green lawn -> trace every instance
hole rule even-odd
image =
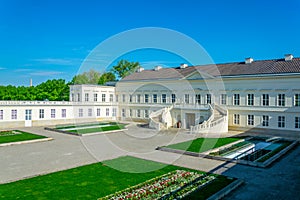
[[[119,124],[116,122],[94,122],[94,123],[78,124],[62,125],[57,125],[56,128],[57,129],[75,128],[80,127],[97,126],[95,125],[104,125],[108,124],[115,125]]]
[[[101,163],[92,164],[63,171],[53,173],[10,183],[0,185],[0,199],[96,199],[137,184],[177,169],[184,169],[176,166],[169,166],[159,163],[126,156]],[[135,169],[142,170],[152,169],[154,168],[158,170],[145,173],[131,173],[119,171],[108,166],[121,166],[128,171]],[[221,183],[214,182],[210,186],[214,188]],[[226,181],[222,181],[223,184],[227,184],[228,179],[225,177]],[[207,196],[212,194],[205,194]]]
[[[227,144],[240,140],[240,138],[199,138],[194,140],[180,143],[174,144],[167,146],[169,148],[183,150],[199,153],[204,152],[210,150],[214,148],[220,147]]]
[[[78,134],[83,134],[99,132],[109,131],[116,130],[120,130],[125,128],[125,125],[123,124],[118,124],[114,125],[101,127],[90,128],[82,129],[75,130],[77,129],[71,130],[67,130],[67,132],[77,133]]]
[[[37,135],[21,131],[14,130],[14,131],[19,133],[20,134],[15,134],[9,135],[5,133],[8,133],[12,131],[8,131],[2,132],[0,134],[0,144],[5,143],[16,142],[30,140],[46,138],[45,136]]]

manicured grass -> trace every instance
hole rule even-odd
[[[0,185],[0,199],[96,199],[146,181],[148,180],[175,170],[184,168],[159,163],[126,156],[117,159],[111,160],[101,163],[92,164],[67,170],[36,177],[11,183]],[[140,170],[137,172],[142,172],[153,169],[157,169],[156,170],[144,173],[132,173],[119,171],[110,167],[111,166],[122,167],[125,171]]]
[[[46,138],[45,136],[37,135],[21,131],[15,130],[14,131],[14,132],[18,132],[20,134],[5,134],[3,131],[2,134],[0,136],[0,144],[14,142],[24,141],[29,140],[39,139]],[[10,132],[12,131],[8,131],[6,132]]]
[[[114,125],[101,127],[90,128],[82,129],[75,130],[77,129],[71,130],[67,130],[67,132],[77,133],[78,134],[85,134],[89,133],[102,132],[116,130],[124,129],[125,127],[125,125],[123,124],[118,124]]]
[[[199,153],[204,152],[210,150],[214,148],[220,147],[227,144],[240,140],[240,138],[197,138],[197,139],[190,141],[174,144],[167,146],[169,148],[183,150]]]
[[[104,125],[108,124],[115,125],[119,123],[116,122],[95,122],[95,123],[79,124],[62,125],[58,125],[57,124],[56,129],[64,129],[71,128],[84,127],[93,126],[100,125]]]

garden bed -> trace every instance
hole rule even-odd
[[[4,184],[0,184],[0,199],[88,199],[106,198],[112,194],[120,194],[126,191],[133,191],[133,190],[154,182],[161,184],[173,185],[168,180],[177,175],[181,174],[185,174],[185,180],[181,179],[176,186],[174,185],[174,190],[179,187],[190,191],[198,186],[194,183],[202,184],[200,180],[204,180],[204,184],[201,190],[194,190],[188,195],[192,196],[196,193],[197,199],[206,199],[232,183],[235,179],[230,178],[220,175],[207,174],[203,172],[171,165],[168,165],[152,161],[145,160],[128,156],[106,161],[99,163],[91,164],[62,171],[52,173],[14,182]],[[125,171],[120,171],[112,168],[114,166],[121,166]],[[126,172],[131,170],[135,171],[139,169],[138,173],[133,173]],[[188,186],[193,186],[193,188],[188,188]],[[188,182],[193,184],[189,185]],[[187,187],[183,187],[185,184]]]
[[[0,144],[10,143],[17,142],[32,140],[42,139],[47,138],[47,137],[30,133],[18,130],[7,130],[5,131],[0,131]]]
[[[200,189],[206,185],[210,183],[216,179],[216,176],[210,174],[206,174],[194,172],[183,170],[177,170],[150,180],[132,187],[126,189],[107,196],[99,199],[100,200],[130,199],[134,200],[141,199],[150,200],[155,199],[162,199],[166,200],[171,199],[179,199],[187,197],[194,192]]]
[[[70,134],[79,136],[93,134],[97,133],[110,132],[124,130],[126,125],[126,124],[114,122],[105,122],[99,123],[101,122],[97,123],[91,123],[74,125],[74,124],[69,125],[59,126],[53,128],[47,127],[44,128],[47,130],[49,130],[67,134]]]

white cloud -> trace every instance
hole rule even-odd
[[[14,72],[28,72],[34,70],[32,69],[25,68],[22,68],[14,70]]]
[[[79,64],[82,60],[77,58],[62,58],[64,59],[60,58],[41,58],[39,59],[33,59],[34,62],[37,62],[41,64],[54,65],[59,65],[66,66],[75,65]]]
[[[180,65],[180,62],[167,61],[163,61],[157,60],[159,61],[150,61],[140,62],[140,65],[145,68],[152,68],[158,65],[164,67],[175,67]]]
[[[29,73],[29,75],[34,76],[51,76],[56,75],[63,74],[63,72],[57,71],[37,71],[35,72]]]

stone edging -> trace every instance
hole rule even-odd
[[[27,140],[25,141],[13,142],[0,144],[0,147],[15,145],[22,144],[26,144],[40,142],[50,141],[54,139],[52,138],[43,138],[41,139]]]
[[[126,130],[129,130],[127,129],[123,129],[115,130],[107,131],[97,132],[91,133],[81,134],[70,132],[57,129],[46,127],[43,129],[50,131],[52,131],[66,134],[78,136],[89,136],[102,134],[111,133],[118,132]]]
[[[221,199],[237,188],[243,184],[244,182],[244,181],[237,179],[239,180],[236,180],[230,184],[228,185],[224,188],[220,190],[216,193],[209,197],[207,200],[217,200]]]
[[[111,133],[119,132],[124,131],[129,129],[121,129],[117,130],[107,131],[99,132],[91,133],[83,134],[79,135],[84,137],[85,136],[89,136],[102,134]]]

